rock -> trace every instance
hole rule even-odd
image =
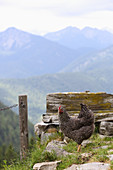
[[[107,149],[108,147],[108,145],[106,145],[104,146],[95,147],[92,149],[101,149],[99,148],[103,149]]]
[[[46,96],[46,113],[51,113],[56,114],[58,112],[58,108],[60,105],[64,106],[71,116],[72,115],[80,112],[80,103],[84,103],[88,105],[90,108],[90,109],[94,111],[94,113],[102,113],[113,112],[113,96],[112,94],[108,94],[103,92],[94,93],[88,92],[66,92],[62,93],[51,93]]]
[[[44,130],[45,132],[45,130],[47,127],[49,125],[42,122],[41,122],[39,123],[38,123],[34,126],[35,134],[39,136],[40,138],[40,134],[41,135]]]
[[[58,116],[58,114],[55,115],[51,113],[45,113],[47,114],[43,114],[42,117],[42,121],[45,123],[59,123]]]
[[[42,123],[38,123],[34,126],[35,132],[35,134],[39,136],[40,138],[43,131],[45,134],[48,130],[48,129],[52,129],[53,127],[55,133],[55,128],[57,132],[59,128],[59,123],[48,123],[40,122]],[[51,131],[52,131],[53,130],[51,130]]]
[[[113,154],[106,156],[111,160],[109,161],[113,161]]]
[[[99,130],[100,134],[109,136],[112,135],[113,135],[113,122],[102,121],[100,124],[100,126]]]
[[[106,112],[102,113],[97,113],[93,114],[95,115],[95,122],[109,121],[113,121],[113,112]]]
[[[112,152],[113,154],[113,149],[111,149],[107,152],[110,153]]]
[[[107,163],[95,162],[91,162],[93,163],[89,163],[77,165],[73,165],[70,167],[69,167],[66,169],[64,170],[96,170],[94,169],[99,170],[109,170],[110,166],[111,165]]]
[[[52,120],[50,115],[45,113],[45,114],[42,115],[42,121],[45,123],[52,123]]]
[[[93,142],[89,140],[85,140],[82,142],[82,146],[86,147],[88,145],[86,144],[91,144]]]
[[[50,137],[54,137],[55,133],[54,132],[48,133],[46,133],[42,132],[41,137],[41,144],[43,144],[48,141],[48,140]]]
[[[44,144],[49,138],[49,137],[53,135],[53,132],[52,134],[50,133],[46,133],[42,132],[41,137],[41,144]]]
[[[95,117],[95,122],[108,121],[113,121],[113,112],[107,112],[105,113],[94,113]],[[54,114],[55,113],[45,113],[47,114],[43,114],[42,119],[43,122],[46,123],[59,123],[58,113]],[[73,113],[69,116],[76,117],[78,116],[78,113],[74,113],[73,115]],[[69,114],[69,111],[68,112]]]
[[[99,148],[106,149],[108,148],[108,145],[104,145],[106,146],[102,146]]]
[[[70,155],[73,153],[69,153],[64,150],[63,147],[63,146],[67,145],[62,141],[58,141],[54,140],[50,142],[49,142],[46,148],[46,151],[50,152],[55,151],[55,152],[57,156],[61,156],[64,155],[62,156]]]
[[[73,139],[71,139],[66,136],[64,136],[64,143],[67,144],[72,140]]]
[[[62,161],[56,161],[54,162],[47,162],[37,163],[33,166],[33,170],[56,170],[56,168],[58,164],[59,163]]]
[[[89,160],[92,155],[92,153],[82,153],[81,155],[81,159],[85,162]]]
[[[103,139],[107,137],[112,138],[113,136],[101,135],[100,133],[99,136],[102,140]],[[106,141],[106,143],[109,143],[107,144],[112,143],[110,141]]]

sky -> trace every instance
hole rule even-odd
[[[15,27],[22,30],[35,34],[43,35],[49,32],[52,32],[60,30],[68,26],[71,26],[76,27],[81,29],[87,26],[100,29],[106,29],[112,32],[113,32],[113,0],[0,0],[0,32],[5,30],[10,27]]]

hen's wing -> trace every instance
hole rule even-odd
[[[81,144],[83,140],[85,140],[89,138],[92,134],[94,130],[94,124],[93,124],[89,126],[84,126],[77,130],[70,131],[69,136],[69,138],[73,139],[75,141],[79,144]]]
[[[86,121],[84,117],[82,118],[70,118],[69,125],[72,130],[77,130],[81,128],[81,127],[85,125],[85,121]]]

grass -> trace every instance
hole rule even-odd
[[[74,141],[70,141],[63,149],[64,149],[68,152],[72,153],[72,154],[65,157],[63,156],[57,157],[56,153],[53,151],[52,153],[46,152],[44,152],[45,149],[49,141],[50,142],[52,140],[62,139],[62,135],[59,133],[60,134],[55,134],[53,138],[53,135],[47,142],[42,145],[39,138],[37,140],[33,146],[32,145],[30,152],[29,150],[28,156],[26,159],[26,160],[15,162],[17,163],[12,163],[11,165],[7,165],[6,161],[5,163],[4,161],[4,169],[7,170],[32,170],[35,163],[42,162],[50,161],[61,160],[61,163],[58,165],[57,170],[61,170],[66,168],[72,165],[73,164],[81,164],[89,162],[97,162],[110,163],[110,166],[111,170],[113,169],[113,161],[110,161],[108,157],[108,156],[113,152],[109,153],[109,150],[113,148],[113,142],[112,144],[113,138],[113,137],[109,137],[102,139],[101,139],[97,133],[93,134],[91,138],[89,139],[91,142],[92,143],[88,143],[86,146],[82,146],[81,151],[79,154],[77,151],[77,145]],[[83,153],[89,153],[92,155],[85,158],[81,155],[83,155]],[[101,146],[109,146],[105,148],[104,148]]]

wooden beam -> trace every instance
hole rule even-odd
[[[21,160],[26,157],[26,155],[28,148],[28,115],[27,100],[27,95],[20,95],[19,98],[19,116],[20,132],[20,158]]]

